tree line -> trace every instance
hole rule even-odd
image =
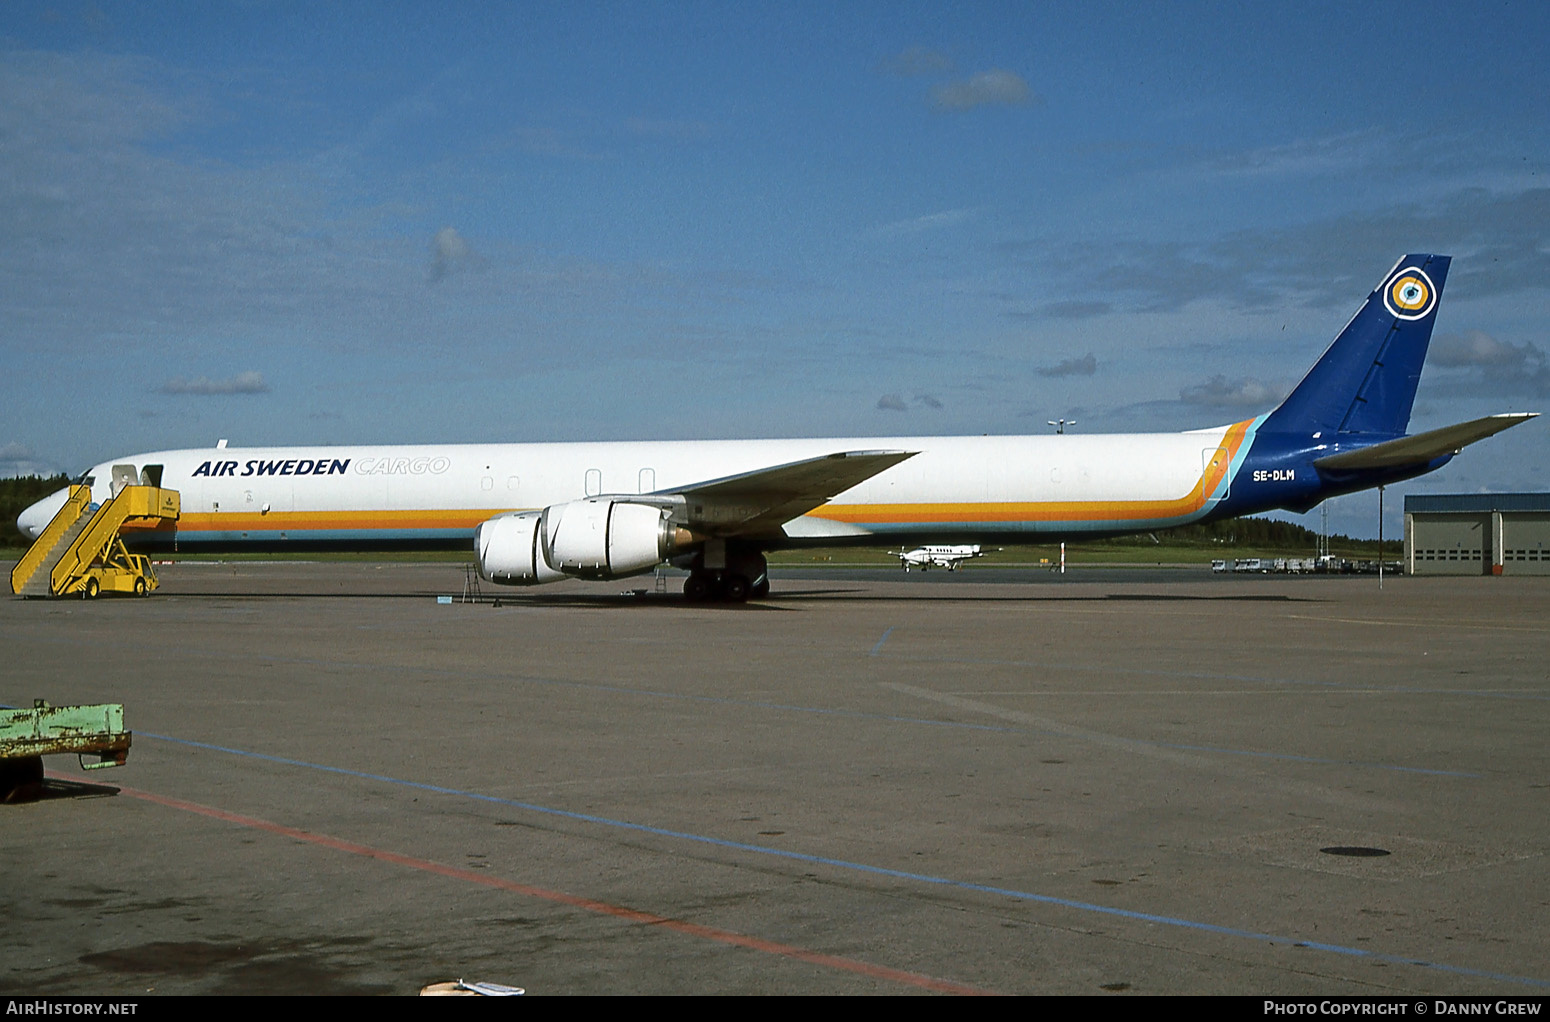
[[[27,506],[67,485],[69,481],[68,477],[62,474],[48,477],[33,476],[0,478],[0,547],[27,547],[31,541],[23,537],[16,527],[16,518]]]

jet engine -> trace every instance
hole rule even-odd
[[[547,567],[575,577],[602,580],[634,575],[651,569],[694,538],[686,531],[673,526],[661,506],[608,497],[593,497],[550,506],[543,510],[538,537]]]
[[[484,521],[475,530],[474,544],[481,578],[501,585],[535,585],[570,577],[604,581],[645,572],[698,540],[692,533],[672,525],[663,507],[611,497],[594,497],[549,506],[542,511],[506,513]]]
[[[475,531],[474,543],[480,575],[488,581],[510,585],[536,585],[566,577],[563,572],[551,568],[544,558],[538,538],[542,513],[535,511],[500,515],[481,523]]]

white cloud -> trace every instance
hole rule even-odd
[[[1433,364],[1444,367],[1507,366],[1523,367],[1529,363],[1545,364],[1545,353],[1531,343],[1515,345],[1501,341],[1482,331],[1474,330],[1461,335],[1454,334],[1440,335],[1436,338],[1430,351],[1430,360]]]
[[[1246,378],[1231,380],[1222,375],[1215,375],[1204,383],[1182,388],[1180,392],[1181,402],[1202,407],[1224,409],[1269,408],[1277,404],[1284,395],[1283,391],[1257,380]]]
[[[933,103],[940,110],[965,110],[988,105],[1020,106],[1035,102],[1036,98],[1023,78],[1012,71],[993,69],[975,75],[965,80],[942,84],[933,90]]]
[[[879,399],[876,405],[876,409],[903,413],[910,411],[912,406],[936,411],[944,408],[944,403],[936,396],[926,392],[916,391],[907,402],[899,393],[886,394]]]
[[[1516,344],[1502,341],[1487,333],[1476,330],[1460,335],[1440,335],[1434,339],[1429,355],[1429,364],[1449,372],[1442,381],[1443,390],[1454,393],[1476,393],[1484,395],[1527,395],[1537,397],[1550,396],[1550,355],[1531,342]]]
[[[951,58],[939,51],[919,46],[915,46],[905,50],[897,55],[882,62],[879,69],[887,73],[909,77],[951,72],[954,66]]]
[[[971,207],[947,210],[892,222],[877,228],[875,233],[882,236],[898,236],[914,234],[956,226],[972,219],[976,212]]]
[[[1054,378],[1079,375],[1086,376],[1091,376],[1095,374],[1097,369],[1097,361],[1094,353],[1089,353],[1081,358],[1068,358],[1055,365],[1036,369],[1037,375]]]
[[[1032,264],[1025,252],[1039,251],[1038,270],[1049,280],[1060,280],[1071,297],[1047,310],[1052,318],[1078,318],[1103,311],[1171,311],[1202,301],[1220,301],[1235,309],[1259,310],[1287,305],[1353,311],[1381,274],[1418,239],[1428,239],[1429,250],[1455,255],[1442,304],[1465,292],[1475,299],[1542,290],[1550,275],[1550,249],[1544,246],[1542,225],[1550,221],[1550,187],[1498,193],[1473,188],[1452,192],[1419,206],[1391,206],[1328,217],[1286,227],[1253,228],[1188,240],[1148,241],[1125,237],[1087,238],[1054,247],[1034,233],[1003,238],[999,247],[1015,262]]]
[[[437,282],[456,272],[479,267],[483,262],[454,227],[447,226],[439,230],[434,237],[431,245],[432,253],[430,268],[430,278],[432,282]]]
[[[569,160],[596,162],[612,159],[612,155],[592,144],[590,132],[575,127],[562,129],[538,125],[518,127],[513,133],[524,151],[533,155]]]
[[[1220,158],[1210,164],[1211,169],[1230,175],[1274,175],[1301,176],[1340,173],[1363,168],[1385,159],[1393,159],[1400,143],[1386,131],[1374,129],[1322,137],[1298,139],[1286,144],[1252,149]]]
[[[207,396],[267,393],[270,389],[258,371],[246,371],[229,378],[213,380],[206,377],[200,377],[190,380],[179,377],[169,380],[159,388],[161,393],[173,395],[192,395]]]
[[[58,469],[41,460],[27,444],[12,441],[0,447],[0,478],[6,478],[28,476],[49,476],[57,473]]]
[[[1084,319],[1108,314],[1113,308],[1109,302],[1102,301],[1064,300],[1050,303],[1042,308],[1042,315],[1058,319]],[[1033,318],[1038,313],[1024,313],[1020,318]]]

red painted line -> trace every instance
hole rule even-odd
[[[303,830],[209,806],[120,786],[119,793],[144,801],[380,861],[564,905],[641,924],[657,926],[679,933],[878,979],[938,992],[962,995],[986,995],[992,992],[962,984],[824,953],[704,925],[696,924],[558,891],[546,889]],[[51,773],[46,776],[72,781],[82,778]]]

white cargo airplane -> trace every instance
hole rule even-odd
[[[962,561],[980,557],[983,553],[979,545],[927,545],[908,551],[901,550],[898,554],[901,565],[907,573],[914,566],[918,567],[924,572],[932,566],[942,567],[953,572]]]
[[[130,481],[154,483],[181,491],[182,518],[128,539],[135,546],[177,550],[466,548],[471,542],[482,577],[496,583],[527,586],[565,578],[612,579],[644,573],[666,560],[688,569],[687,597],[737,601],[769,592],[764,551],[786,545],[1060,541],[1147,531],[1278,508],[1305,511],[1328,497],[1410,478],[1440,468],[1465,446],[1528,419],[1536,412],[1492,416],[1412,436],[1405,434],[1450,257],[1418,254],[1402,257],[1286,401],[1267,414],[1223,426],[1174,434],[996,436],[658,442],[258,448],[161,451],[111,459],[79,477],[99,502]],[[67,498],[63,489],[23,511],[17,526],[35,538]]]

